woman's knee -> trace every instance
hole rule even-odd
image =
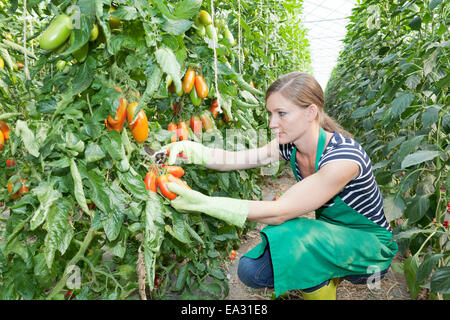
[[[252,288],[256,288],[273,287],[273,273],[270,256],[268,260],[266,254],[258,259],[254,259],[243,256],[240,260],[238,266],[238,271],[237,271],[239,279],[246,285]]]

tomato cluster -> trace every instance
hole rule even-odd
[[[120,133],[123,127],[126,119],[128,123],[132,134],[136,142],[141,143],[147,139],[149,131],[148,126],[148,119],[145,113],[142,109],[137,113],[136,117],[134,117],[136,109],[138,106],[138,102],[135,102],[128,104],[128,100],[124,97],[123,92],[119,87],[113,87],[122,94],[122,96],[119,101],[119,106],[117,109],[116,115],[113,118],[110,114],[105,120],[105,124],[109,131],[114,129]],[[138,98],[140,97],[140,93],[133,93],[131,94]]]
[[[147,190],[157,193],[157,188],[166,199],[174,200],[178,195],[169,190],[167,186],[168,182],[173,182],[181,185],[190,189],[186,182],[180,179],[184,175],[185,171],[182,167],[173,165],[171,166],[162,165],[158,167],[154,165],[151,165],[145,177],[144,183],[145,183]]]

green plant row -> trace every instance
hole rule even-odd
[[[407,257],[401,265],[394,265],[397,271],[404,272],[411,296],[416,299],[423,288],[428,290],[430,299],[447,299],[450,293],[449,240],[449,205],[450,177],[448,173],[450,149],[449,141],[450,123],[448,92],[450,81],[450,45],[448,29],[450,7],[447,2],[438,0],[426,1],[364,1],[353,10],[344,46],[326,89],[326,108],[344,127],[354,134],[371,158],[376,179],[384,195],[384,210],[394,229],[394,239],[398,242],[401,254]]]

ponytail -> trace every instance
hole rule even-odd
[[[354,139],[353,135],[341,127],[334,119],[324,112],[323,112],[321,117],[320,118],[320,124],[322,128],[329,132],[333,132],[335,131],[349,138]]]

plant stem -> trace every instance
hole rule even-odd
[[[87,233],[84,240],[80,247],[80,248],[75,256],[67,263],[63,276],[58,282],[49,294],[46,299],[51,300],[55,295],[59,293],[66,284],[66,282],[69,276],[68,270],[70,266],[76,265],[80,259],[82,259],[86,250],[90,243],[93,238],[94,234],[93,230],[90,228]]]

